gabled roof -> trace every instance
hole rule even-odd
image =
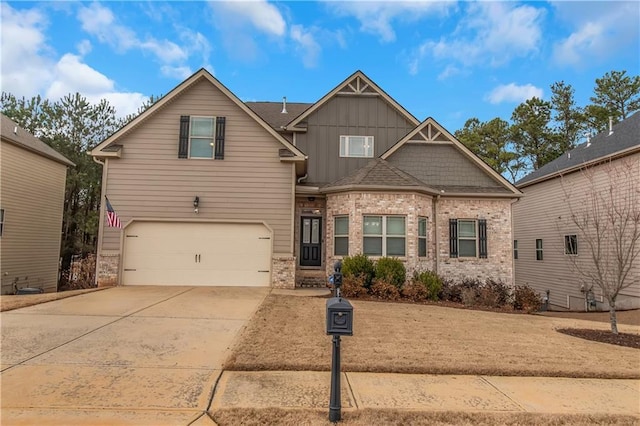
[[[138,126],[157,111],[169,103],[176,97],[191,86],[202,79],[206,79],[208,81],[223,93],[267,131],[286,148],[294,154],[291,160],[304,160],[305,156],[302,152],[273,129],[270,125],[243,102],[212,75],[206,70],[202,68],[177,86],[142,113],[117,131],[91,150],[90,155],[100,157],[118,156],[120,151],[110,151],[105,149],[116,142],[120,138]]]
[[[421,176],[415,175],[427,185],[449,193],[465,194],[476,193],[502,193],[507,195],[519,197],[523,194],[502,176],[489,166],[459,141],[443,127],[432,118],[429,117],[379,157],[387,161],[405,145],[429,145],[436,148],[431,150],[444,151],[461,155],[469,161],[464,163],[469,166],[475,166],[484,173],[478,176],[487,177],[491,185],[487,184],[470,185],[446,184],[442,182],[452,181],[454,177],[464,171],[456,169],[455,165],[440,164],[449,175],[440,177],[440,183],[434,184]],[[430,154],[427,150],[421,150],[425,156]],[[401,168],[400,164],[395,165]],[[423,167],[427,167],[425,163]]]
[[[607,159],[627,155],[633,152],[640,151],[640,111],[612,127],[613,133],[609,134],[608,130],[600,133],[589,141],[581,144],[518,181],[516,185],[521,188],[582,168]]]
[[[314,104],[311,103],[302,103],[286,102],[286,113],[282,113],[283,107],[283,103],[279,102],[245,102],[245,104],[251,108],[255,112],[272,127],[276,130],[279,131],[294,118],[298,116]]]
[[[54,149],[19,126],[13,120],[1,113],[1,119],[0,132],[2,139],[35,153],[65,165],[68,166],[74,166],[76,165]]]
[[[366,165],[353,173],[319,189],[323,193],[340,192],[350,190],[383,190],[387,189],[425,192],[434,195],[438,193],[436,190],[428,187],[422,182],[413,176],[395,167],[386,161],[378,158],[372,160]]]
[[[311,114],[322,106],[329,100],[335,96],[343,95],[348,96],[358,95],[367,96],[380,96],[397,110],[415,125],[419,125],[419,120],[417,119],[402,106],[385,92],[363,73],[359,70],[354,73],[306,110],[286,125],[287,130],[293,130]]]

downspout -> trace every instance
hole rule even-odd
[[[308,177],[308,173],[303,176],[297,179],[297,183],[300,184],[302,181],[307,179]]]
[[[434,243],[435,247],[434,252],[434,272],[438,275],[439,254],[439,250],[438,227],[438,202],[441,197],[439,193],[433,200],[432,208],[433,210],[434,235]]]
[[[99,268],[99,259],[102,249],[103,232],[104,210],[104,206],[103,197],[105,189],[105,180],[106,170],[105,162],[99,160],[95,157],[92,156],[92,160],[96,163],[102,166],[101,193],[100,204],[99,221],[99,225],[98,230],[99,232],[96,250],[96,259],[95,272],[94,285],[98,286]]]

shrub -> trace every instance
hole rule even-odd
[[[461,299],[462,303],[466,306],[475,306],[477,303],[478,298],[478,294],[477,289],[473,288],[461,288]]]
[[[425,287],[427,291],[427,297],[428,299],[436,301],[442,298],[443,294],[443,281],[435,272],[427,270],[422,272],[414,272],[413,279],[412,278],[413,283],[418,283]]]
[[[479,289],[482,284],[478,279],[466,278],[459,282],[451,280],[445,282],[446,287],[442,290],[443,296],[446,296],[446,300],[457,303],[469,304],[472,300],[471,304],[475,304],[475,300]]]
[[[343,277],[343,283],[341,287],[341,295],[345,297],[359,297],[363,296],[367,294],[367,290],[364,285],[364,278],[361,276],[354,277],[354,276]]]
[[[353,256],[346,256],[342,262],[342,272],[344,277],[362,277],[364,288],[370,288],[375,274],[375,267],[373,261],[363,254],[358,254]]]
[[[376,262],[375,269],[375,274],[376,280],[382,280],[394,285],[400,290],[406,281],[406,270],[403,262],[397,258],[389,257],[382,257]]]
[[[445,278],[442,281],[441,300],[448,301],[460,303],[462,299],[461,298],[461,287],[456,284],[454,280]]]
[[[528,313],[536,312],[541,309],[542,304],[542,300],[539,294],[535,292],[532,288],[527,285],[522,286],[516,286],[514,292],[514,309],[524,311]]]
[[[493,308],[500,308],[506,306],[513,306],[510,302],[511,295],[511,291],[509,287],[505,285],[502,281],[498,280],[497,281],[489,278],[477,289],[477,303],[483,306]]]
[[[429,292],[426,286],[420,282],[413,281],[408,284],[404,286],[401,291],[402,296],[409,300],[413,302],[420,302],[429,299]]]
[[[370,294],[374,297],[385,300],[398,300],[400,296],[400,291],[396,285],[384,280],[376,280],[374,284],[370,287]]]

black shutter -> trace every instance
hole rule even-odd
[[[180,121],[179,149],[178,150],[178,158],[188,158],[189,142],[189,136],[190,116],[181,116]]]
[[[214,158],[220,160],[224,159],[224,145],[225,133],[226,117],[217,117],[216,122],[215,150],[215,154]]]
[[[487,258],[487,226],[486,219],[478,219],[479,237],[479,258]]]
[[[450,257],[454,258],[458,258],[458,234],[457,219],[449,219],[450,237]]]

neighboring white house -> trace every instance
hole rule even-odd
[[[638,213],[640,206],[640,113],[637,113],[528,175],[515,185],[525,194],[513,207],[514,223],[514,257],[516,285],[530,285],[544,297],[548,291],[550,309],[588,310],[606,310],[609,306],[600,289],[580,272],[593,267],[596,261],[583,233],[571,216],[580,217],[586,212],[593,213],[592,196],[596,195],[602,199],[615,198],[613,205],[620,207],[631,199],[630,208]],[[640,257],[636,257],[632,264],[628,277],[632,284],[621,292],[616,302],[616,309],[640,308]],[[613,239],[611,230],[607,230],[601,239],[603,255],[597,256],[599,261],[606,260],[606,256],[612,253],[604,243],[611,243]]]

